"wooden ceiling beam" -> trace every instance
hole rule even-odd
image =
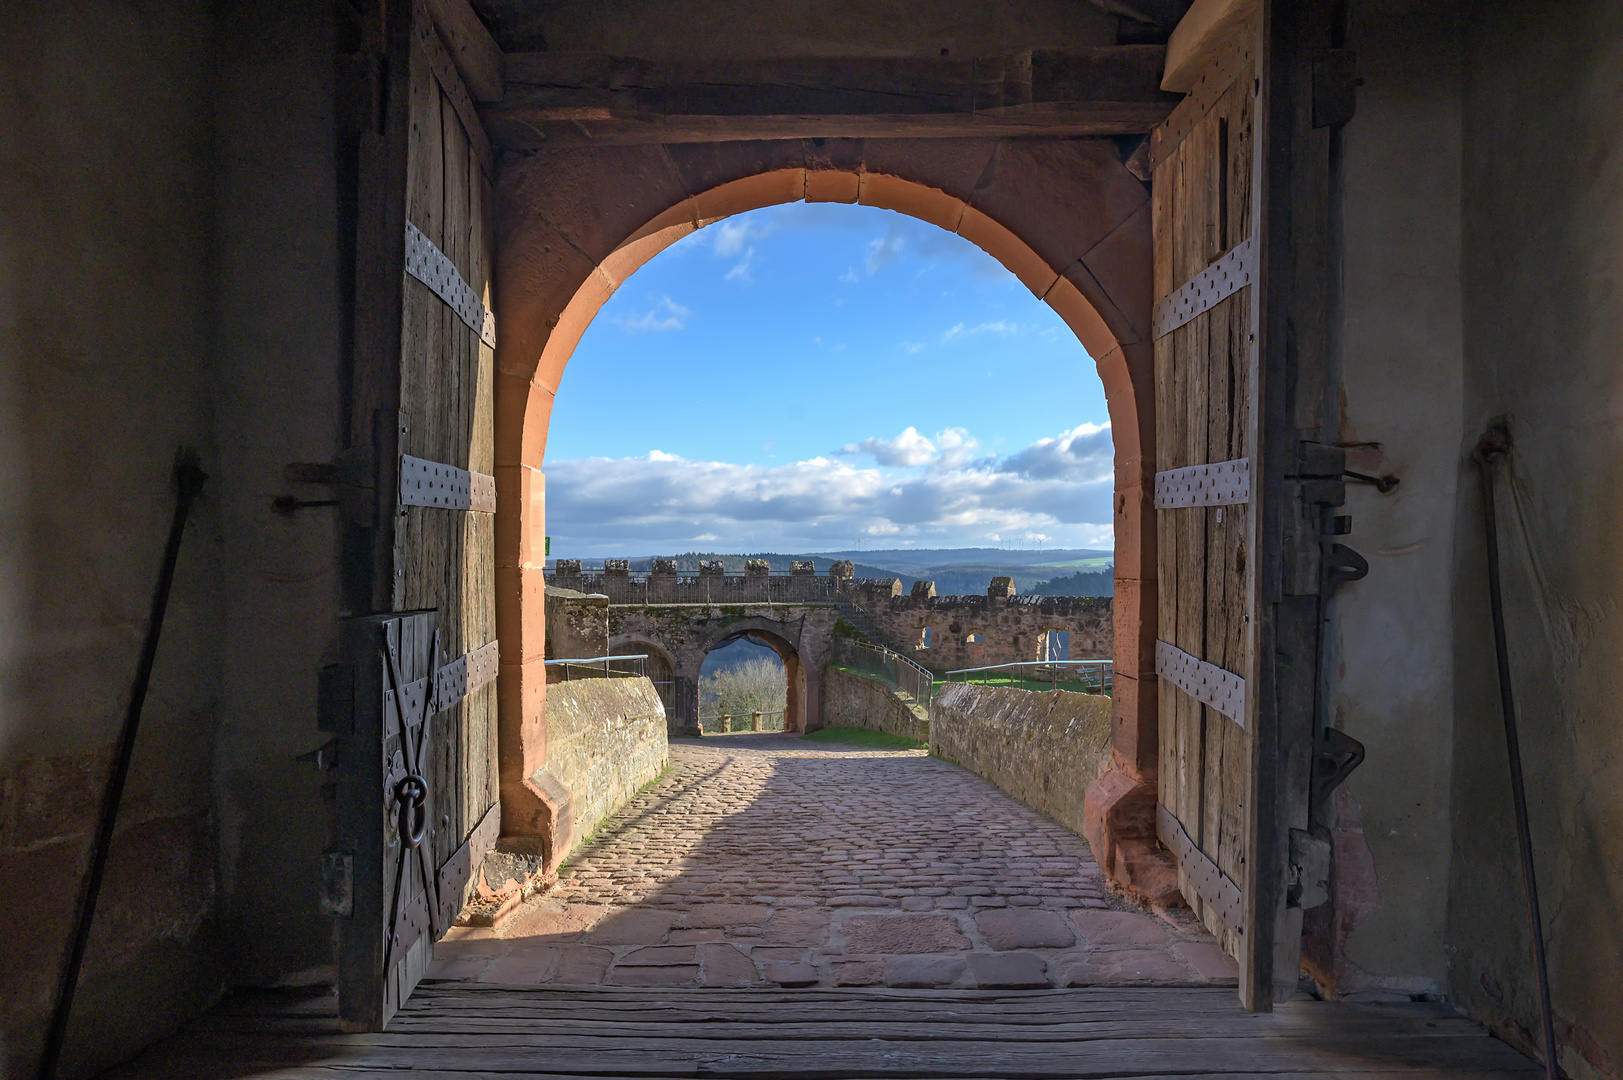
[[[503,91],[503,57],[500,49],[467,0],[425,0],[433,21],[457,70],[474,100],[483,103],[500,101]]]
[[[1036,50],[970,61],[867,58],[788,58],[773,60],[672,62],[546,54],[511,54],[506,57],[506,88],[500,105],[480,111],[495,140],[509,146],[556,140],[610,144],[819,137],[961,137],[973,135],[1114,135],[1146,132],[1166,116],[1180,98],[1159,88],[1165,57],[1162,45],[1132,45],[1068,51]]]

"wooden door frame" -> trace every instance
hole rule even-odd
[[[1315,68],[1334,46],[1334,4],[1327,0],[1262,0],[1258,32],[1260,79],[1254,184],[1256,228],[1261,232],[1252,325],[1263,335],[1253,394],[1253,454],[1262,474],[1281,481],[1260,485],[1253,519],[1257,609],[1252,624],[1251,670],[1247,674],[1253,725],[1248,857],[1243,888],[1252,957],[1271,956],[1271,965],[1242,966],[1241,998],[1247,1009],[1266,1011],[1295,992],[1298,983],[1303,912],[1291,894],[1293,836],[1307,836],[1314,825],[1310,797],[1317,731],[1323,724],[1320,671],[1324,577],[1322,566],[1325,508],[1339,504],[1339,479],[1310,481],[1305,475],[1303,447],[1335,442],[1325,398],[1328,353],[1330,140],[1332,125],[1317,97],[1327,89]]]

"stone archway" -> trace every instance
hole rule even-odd
[[[746,625],[740,624],[718,635],[703,648],[699,665],[709,653],[733,640],[746,638],[772,649],[783,664],[786,682],[784,732],[806,733],[808,719],[816,716],[822,669],[827,660],[826,653],[812,664],[802,656],[800,648],[777,631],[762,625]],[[766,620],[754,619],[745,623],[764,624]]]
[[[1139,827],[1146,798],[1153,814],[1158,743],[1154,693],[1155,541],[1150,495],[1154,456],[1154,371],[1149,329],[1151,303],[1151,206],[1148,188],[1125,169],[1112,139],[829,140],[545,149],[504,162],[498,185],[496,305],[503,326],[496,357],[497,612],[501,652],[500,764],[504,835],[538,835],[549,812],[544,793],[528,779],[546,763],[543,655],[545,489],[542,465],[556,388],[577,343],[602,304],[635,270],[678,239],[730,215],[795,201],[856,203],[905,213],[963,236],[996,258],[1067,323],[1095,361],[1105,389],[1115,442],[1115,691],[1112,773],[1089,794],[1089,818],[1101,823],[1094,844],[1107,871],[1130,880],[1134,861],[1152,858],[1155,841]]]

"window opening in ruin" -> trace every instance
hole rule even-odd
[[[965,636],[964,641],[966,645],[980,645],[984,644],[984,633],[979,631],[973,631]]]
[[[1042,654],[1040,659],[1044,661],[1070,660],[1070,632],[1062,630],[1047,630],[1042,637]]]
[[[921,649],[927,649],[932,647],[934,638],[934,632],[932,627],[927,626],[921,629],[917,645]]]
[[[699,684],[699,725],[704,734],[724,734],[737,732],[784,731],[787,712],[788,672],[776,650],[747,636],[733,639],[710,651],[701,666]]]

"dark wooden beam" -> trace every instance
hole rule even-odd
[[[1035,50],[975,61],[859,58],[678,62],[652,62],[628,58],[511,54],[506,59],[507,84],[501,105],[481,110],[494,140],[516,147],[549,140],[612,144],[829,137],[960,137],[976,135],[1115,135],[1147,132],[1167,115],[1180,98],[1159,89],[1165,48],[1152,45],[1105,47],[1078,51]]]
[[[503,88],[502,55],[498,46],[467,0],[427,0],[434,24],[444,41],[446,49],[473,99],[482,103],[500,100]]]

